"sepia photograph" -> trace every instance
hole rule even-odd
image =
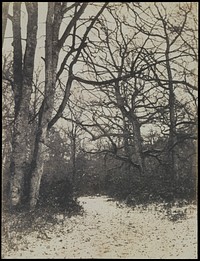
[[[198,259],[197,225],[198,217],[197,203],[198,199],[198,153],[197,149],[198,135],[198,2],[2,2],[2,194],[1,259]]]

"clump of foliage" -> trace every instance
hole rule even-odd
[[[185,179],[184,178],[180,179],[178,183],[174,182],[171,179],[163,177],[152,176],[136,177],[138,178],[132,177],[133,178],[128,180],[126,177],[116,176],[111,176],[108,181],[108,176],[107,178],[109,185],[106,190],[109,196],[114,197],[120,200],[127,200],[127,204],[143,204],[155,202],[172,202],[178,199],[181,200],[185,199],[189,201],[194,200],[196,195],[195,182],[191,180]]]
[[[73,196],[73,192],[72,185],[68,178],[64,178],[66,179],[51,181],[53,182],[49,183],[44,178],[41,185],[41,191],[39,201],[40,206],[48,205],[48,206],[60,209],[67,210],[75,208],[77,208],[77,203]]]

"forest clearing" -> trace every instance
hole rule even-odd
[[[116,202],[111,200],[105,196],[91,196],[89,197],[83,197],[79,198],[80,204],[82,204],[84,209],[83,213],[66,219],[61,215],[57,215],[57,223],[51,226],[47,225],[38,230],[33,230],[29,233],[17,233],[15,239],[17,242],[17,249],[8,249],[4,254],[4,258],[22,258],[26,259],[37,258],[60,258],[64,259],[69,258],[112,258],[165,259],[197,259],[197,210],[196,205],[186,205],[187,213],[184,219],[179,219],[175,221],[169,221],[161,205],[157,205],[157,210],[155,210],[156,205],[149,205],[147,209],[143,209],[141,205],[133,209],[124,205],[116,205]]]

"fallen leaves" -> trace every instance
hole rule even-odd
[[[103,197],[83,197],[79,199],[84,208],[85,212],[80,216],[74,216],[67,218],[61,215],[55,217],[60,220],[47,229],[45,225],[36,232],[32,232],[25,234],[13,232],[17,235],[18,243],[16,248],[6,248],[5,258],[60,258],[64,259],[71,258],[153,258],[175,258],[186,257],[191,259],[197,257],[197,215],[196,206],[188,205],[184,219],[179,220],[180,222],[172,222],[168,220],[161,206],[149,206],[144,209],[138,205],[134,210],[123,205],[119,209],[114,201],[102,196]],[[182,212],[171,212],[177,214]]]

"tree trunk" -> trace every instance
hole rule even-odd
[[[11,163],[10,167],[11,175],[11,202],[12,206],[16,206],[20,204],[22,196],[24,183],[24,176],[26,169],[26,162],[27,158],[26,149],[27,141],[26,132],[23,130],[27,129],[27,113],[24,111],[20,111],[16,120],[15,120],[12,143],[12,148]]]
[[[29,201],[30,199],[29,205],[30,203],[30,208],[34,208],[36,206],[39,195],[39,192],[41,180],[43,172],[44,163],[45,155],[45,145],[47,134],[47,125],[45,126],[39,130],[36,136],[35,146],[34,151],[33,158],[31,163],[30,178],[31,176],[30,185],[30,195]]]
[[[130,163],[129,161],[131,158],[129,144],[129,132],[128,130],[126,121],[124,115],[123,117],[123,143],[125,156],[128,158],[128,162],[126,164],[125,162],[125,167],[123,173],[125,173],[125,174],[130,181],[131,175]]]
[[[11,148],[10,135],[8,128],[6,133],[5,129],[2,129],[2,190],[3,200],[4,198],[7,203],[8,201],[8,190],[10,183],[9,169],[10,161],[10,157],[12,146]],[[5,195],[5,199],[4,197]]]
[[[176,135],[176,127],[175,108],[175,96],[173,83],[173,79],[172,72],[170,64],[170,54],[169,56],[170,50],[170,44],[168,35],[166,30],[166,26],[164,25],[165,32],[166,38],[166,49],[165,53],[166,61],[167,74],[169,83],[168,88],[169,86],[169,107],[170,127],[169,134],[168,147],[168,151],[169,171],[170,175],[173,180],[177,178],[176,164],[175,159],[175,155],[174,146]]]
[[[142,153],[142,139],[140,129],[140,125],[138,121],[137,117],[134,113],[131,118],[132,125],[133,129],[134,139],[133,138],[134,148],[134,153],[136,157],[136,160],[139,166],[140,174],[141,176],[144,175],[144,159]]]
[[[142,140],[140,130],[140,125],[137,118],[137,117],[133,110],[129,111],[128,112],[124,106],[123,98],[121,96],[119,89],[119,85],[117,82],[115,85],[115,96],[116,94],[117,105],[120,110],[122,114],[124,119],[127,118],[132,126],[133,128],[133,143],[134,151],[131,152],[127,151],[128,152],[133,163],[139,164],[138,165],[138,167],[141,175],[145,174],[144,173],[144,160],[142,154]],[[120,75],[122,74],[118,74],[118,77],[122,76]],[[128,142],[125,139],[125,143],[126,143]],[[126,145],[127,148],[127,144]]]
[[[13,8],[13,34],[14,60],[13,64],[14,80],[14,86],[15,110],[15,116],[13,132],[12,143],[12,149],[10,170],[11,174],[11,204],[14,206],[20,205],[24,188],[24,176],[27,171],[27,164],[28,154],[27,145],[28,139],[26,130],[28,129],[29,111],[30,102],[32,89],[32,84],[34,64],[34,59],[37,40],[36,41],[37,31],[37,3],[33,3],[29,9],[27,7],[28,13],[28,18],[27,35],[26,48],[24,58],[24,66],[22,69],[22,56],[21,33],[20,23],[21,3],[14,3]]]
[[[20,14],[21,10],[21,3],[14,3],[13,6],[13,48],[14,52],[13,57],[14,61],[13,62],[14,86],[13,87],[15,103],[15,118],[13,130],[12,141],[12,151],[10,164],[11,182],[10,187],[11,185],[11,202],[12,206],[16,206],[16,205],[20,204],[22,190],[22,186],[24,174],[24,169],[23,169],[26,157],[25,153],[26,143],[25,133],[23,128],[26,127],[26,117],[27,119],[26,111],[23,110],[21,105],[22,95],[23,76],[22,73],[22,56],[21,33],[21,27],[20,29],[21,18]]]
[[[2,47],[3,45],[5,34],[6,29],[7,21],[9,6],[10,3],[8,2],[3,2],[2,5]]]
[[[30,173],[29,174],[31,178],[30,185],[30,194],[29,203],[31,209],[35,208],[38,200],[40,185],[43,172],[43,168],[45,159],[45,144],[47,136],[48,124],[51,118],[53,110],[54,104],[54,96],[56,84],[56,76],[58,57],[59,54],[56,47],[57,42],[58,38],[59,29],[58,25],[53,22],[59,18],[54,14],[55,2],[48,2],[48,10],[46,24],[46,33],[45,56],[45,97],[39,113],[39,118],[36,137],[35,140],[34,151],[32,160],[31,165]],[[59,19],[59,23],[61,22]]]

